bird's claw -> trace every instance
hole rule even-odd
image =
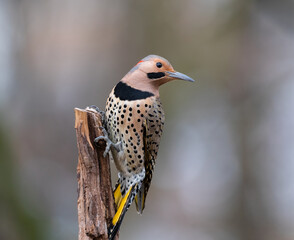
[[[116,144],[111,141],[108,136],[108,134],[105,128],[104,127],[100,127],[101,130],[104,136],[100,136],[94,139],[94,142],[98,143],[99,140],[104,140],[106,142],[106,146],[105,150],[103,154],[103,157],[106,157],[109,152],[112,146],[113,148],[114,146],[114,150],[115,149],[119,152],[121,147],[119,146],[121,146],[121,142],[117,143]]]
[[[90,105],[92,106],[87,107],[93,109],[100,113],[105,113],[105,112],[99,109],[100,108],[95,105]]]
[[[103,135],[109,139],[108,136],[108,134],[105,128],[101,126],[99,127],[103,134]]]
[[[99,109],[100,108],[95,105],[92,105],[87,108],[93,109],[97,112],[101,114],[101,118],[103,126],[105,123],[105,112]]]
[[[105,136],[100,136],[94,139],[94,142],[98,143],[100,140],[104,140],[106,142],[106,146],[105,150],[103,154],[103,158],[104,156],[105,158],[110,150],[112,144],[113,144],[111,140],[109,139],[107,135]]]

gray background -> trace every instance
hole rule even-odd
[[[76,176],[77,152],[74,125],[74,107],[83,107],[94,104],[104,109],[106,99],[113,86],[142,58],[150,54],[158,54],[168,59],[175,69],[197,79],[194,84],[177,81],[161,87],[161,97],[166,113],[166,123],[154,177],[143,216],[137,215],[133,205],[129,211],[121,228],[121,239],[139,240],[160,239],[235,240],[294,240],[294,112],[294,1],[252,0],[156,0],[113,0],[0,0],[0,240],[22,240],[77,239],[77,213],[76,209],[77,189]],[[116,172],[112,164],[114,178]]]

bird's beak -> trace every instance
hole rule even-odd
[[[173,72],[167,71],[166,74],[168,76],[175,79],[178,79],[187,81],[194,82],[195,80],[184,74],[179,72]]]

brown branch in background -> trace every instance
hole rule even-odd
[[[75,108],[75,125],[77,140],[78,151],[79,153],[77,170],[78,186],[78,199],[77,203],[78,207],[79,236],[79,240],[108,240],[108,232],[107,230],[115,213],[115,206],[112,191],[110,166],[108,156],[104,159],[103,154],[105,147],[105,142],[100,140],[98,146],[94,143],[94,139],[102,134],[102,133],[99,127],[102,126],[101,119],[101,114],[91,109],[81,109]],[[118,236],[114,239],[118,240]]]

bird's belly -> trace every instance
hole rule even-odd
[[[117,169],[125,176],[130,176],[141,173],[144,168],[144,142],[143,140],[144,126],[146,119],[146,115],[149,110],[152,106],[151,100],[147,100],[143,101],[127,101],[113,102],[114,106],[109,111],[109,107],[107,107],[106,116],[107,124],[107,128],[109,135],[110,139],[115,143],[121,142],[122,150],[121,152],[112,151],[113,156]]]
[[[123,150],[119,152],[118,153],[115,149],[111,151],[113,152],[112,153],[115,165],[118,171],[124,175],[125,176],[131,175],[128,172],[127,166],[127,162],[125,154]]]

